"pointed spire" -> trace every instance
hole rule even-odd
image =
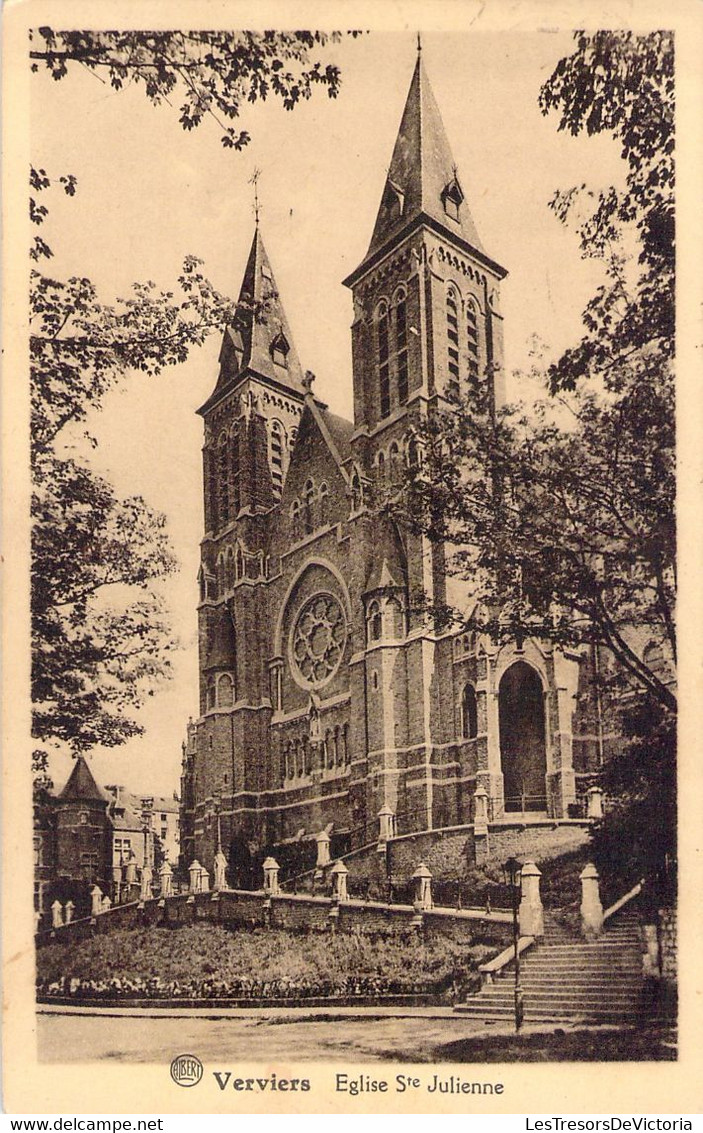
[[[98,785],[83,755],[77,757],[69,778],[60,795],[60,799],[66,801],[78,800],[85,801],[94,801],[107,802],[107,796]]]
[[[393,240],[422,218],[438,225],[487,259],[469,209],[437,104],[424,67],[421,38],[418,34],[417,58],[386,180],[379,210],[369,248],[361,264],[346,282],[353,282],[368,262]]]
[[[218,395],[222,388],[251,374],[264,378],[302,397],[304,393],[301,367],[267,253],[264,246],[260,227],[257,222],[239,294],[237,313],[233,322],[225,331],[220,357],[221,368],[216,391]],[[204,411],[210,404],[212,397],[199,411]]]

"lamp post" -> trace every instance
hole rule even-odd
[[[520,978],[519,934],[518,911],[519,897],[521,890],[521,875],[522,865],[516,858],[510,858],[503,867],[504,874],[511,889],[513,928],[514,968],[514,1010],[515,1032],[519,1033],[523,1021],[524,1007]]]

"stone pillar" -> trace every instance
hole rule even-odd
[[[160,895],[162,899],[172,895],[172,879],[173,871],[168,861],[164,861],[159,870],[160,888]]]
[[[96,917],[102,910],[102,898],[103,896],[101,888],[96,884],[91,891],[91,916]]]
[[[143,902],[152,899],[152,885],[153,873],[152,868],[148,865],[144,865],[142,869],[140,891],[140,900]]]
[[[198,860],[194,859],[190,866],[188,871],[189,875],[189,891],[191,895],[201,892],[201,883],[202,867]]]
[[[540,882],[541,872],[534,862],[530,861],[523,866],[521,873],[521,900],[519,908],[519,930],[521,936],[543,937],[544,933],[543,910],[540,893]]]
[[[432,875],[428,868],[424,863],[420,863],[413,876],[416,885],[415,906],[416,911],[429,911],[432,907],[432,898],[431,887]]]
[[[480,786],[475,790],[473,797],[474,801],[474,830],[475,834],[483,834],[487,833],[488,818],[488,793],[484,787]]]
[[[63,917],[63,908],[60,901],[57,899],[51,904],[52,922],[52,926],[54,929],[62,926],[64,922]]]
[[[657,924],[646,924],[642,926],[642,935],[645,948],[642,958],[643,960],[643,974],[646,978],[657,979],[661,976],[660,950],[659,945],[657,928]]]
[[[280,867],[274,858],[269,856],[263,861],[264,883],[264,891],[270,897],[279,893],[279,887],[278,876]]]
[[[599,875],[594,864],[588,863],[580,874],[582,897],[580,909],[582,932],[585,937],[591,939],[598,937],[602,931],[603,921],[603,910],[599,890]]]
[[[317,850],[316,870],[321,870],[330,864],[330,836],[326,831],[322,831],[316,836]]]
[[[107,895],[105,895],[102,900],[102,904],[101,911],[105,912],[109,911],[112,905],[111,898]]]
[[[340,904],[348,901],[347,886],[348,869],[342,861],[337,861],[332,868],[331,873],[334,885],[333,898]]]
[[[587,818],[598,820],[603,817],[603,789],[597,786],[593,786],[587,790]]]
[[[379,826],[379,842],[384,843],[395,836],[395,814],[392,808],[388,804],[384,804],[378,812]]]
[[[208,892],[210,887],[209,876],[208,871],[201,865],[200,870],[199,892]]]
[[[220,891],[227,888],[226,877],[227,859],[220,848],[215,856],[214,861],[214,874],[213,887],[215,891]]]
[[[120,864],[112,867],[113,887],[114,904],[119,904],[120,899],[122,880],[122,868]]]
[[[131,855],[125,867],[125,871],[124,880],[126,885],[129,886],[133,885],[136,881],[136,860],[133,854]]]
[[[65,909],[65,923],[70,924],[74,918],[75,906],[73,902],[69,900],[66,904]]]

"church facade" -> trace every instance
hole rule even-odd
[[[496,405],[504,398],[500,290],[506,271],[483,250],[424,67],[418,55],[368,252],[345,282],[352,292],[353,422],[330,413],[301,365],[258,225],[244,273],[236,321],[225,329],[215,390],[199,411],[204,421],[203,473],[205,522],[199,582],[200,705],[183,748],[181,860],[197,858],[209,869],[218,843],[270,849],[323,830],[343,836],[350,849],[376,839],[381,812],[390,834],[472,823],[480,805],[490,821],[507,820],[520,811],[563,819],[569,815],[596,759],[598,739],[584,688],[584,659],[536,641],[498,646],[470,629],[471,589],[448,576],[445,550],[381,517],[368,505],[375,485],[392,485],[417,455],[413,424],[471,385],[485,381]],[[468,620],[464,631],[437,632],[411,601],[415,593],[460,607]],[[574,734],[577,704],[587,709]]]

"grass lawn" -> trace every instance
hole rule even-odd
[[[300,987],[308,994],[355,994],[354,980],[375,981],[380,994],[386,986],[394,993],[440,991],[456,981],[461,982],[497,949],[493,946],[460,944],[439,936],[426,940],[419,936],[376,938],[353,934],[330,935],[293,933],[274,929],[230,929],[214,925],[191,925],[178,928],[146,928],[118,930],[78,944],[51,944],[37,952],[37,979],[40,990],[60,994],[74,979],[95,987],[95,991],[106,992],[120,980],[117,994],[212,996],[251,992],[251,984],[267,983],[267,989],[253,989],[255,994],[290,994]]]

